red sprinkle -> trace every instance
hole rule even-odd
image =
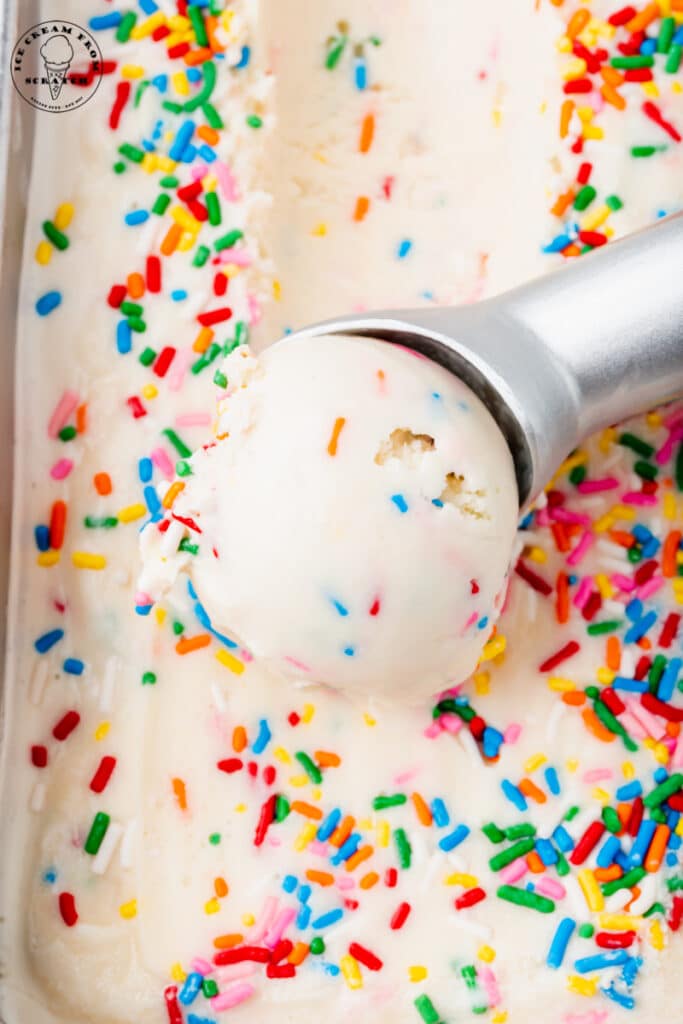
[[[67,515],[67,507],[64,501],[58,499],[53,504],[50,517],[49,530],[50,547],[55,550],[60,550],[63,546],[65,535]]]
[[[214,294],[219,297],[224,295],[226,293],[228,286],[228,279],[225,274],[221,272],[217,272],[214,277],[213,286]]]
[[[66,740],[71,733],[78,725],[80,721],[80,716],[78,712],[74,710],[70,710],[57,722],[52,731],[52,736],[60,742]]]
[[[101,793],[106,787],[111,777],[117,762],[113,756],[104,756],[101,760],[99,765],[90,783],[90,789],[96,793]]]
[[[625,24],[629,21],[636,15],[637,11],[635,7],[629,5],[615,12],[607,19],[609,23],[614,26],[621,26]]]
[[[176,354],[176,349],[171,346],[165,346],[160,352],[155,361],[152,367],[153,371],[158,377],[163,378],[167,372]]]
[[[296,969],[294,964],[288,963],[279,966],[269,964],[266,969],[266,976],[271,979],[278,979],[291,978],[296,975]]]
[[[672,907],[671,914],[668,920],[669,927],[673,932],[678,931],[683,920],[683,897],[678,896],[674,896]]]
[[[395,911],[390,921],[390,928],[393,930],[401,930],[411,911],[411,905],[406,902],[402,902]]]
[[[579,239],[583,244],[590,245],[593,247],[599,247],[607,243],[607,236],[600,232],[594,231],[579,231]]]
[[[206,312],[198,315],[197,319],[200,324],[205,327],[210,327],[228,320],[232,317],[232,310],[228,307],[224,307],[218,309]]]
[[[172,59],[181,58],[190,51],[191,48],[188,42],[182,42],[171,47],[167,50],[168,56]]]
[[[672,612],[666,617],[659,640],[659,646],[667,649],[676,638],[680,622],[680,615]]]
[[[369,610],[370,616],[376,617],[379,613],[381,608],[381,604],[379,598],[376,598],[373,602]]]
[[[119,284],[113,284],[110,290],[107,298],[107,302],[110,307],[117,309],[125,299],[127,294],[127,286]]]
[[[280,940],[272,950],[271,959],[271,964],[277,964],[282,960],[289,956],[293,949],[293,944],[290,940],[285,938]]]
[[[116,130],[119,125],[121,115],[130,96],[131,90],[131,83],[127,80],[122,80],[117,83],[115,100],[109,116],[109,125],[112,130]]]
[[[582,185],[588,184],[592,171],[592,164],[588,162],[583,162],[580,166],[577,175],[577,182]]]
[[[642,798],[639,796],[634,800],[628,822],[626,828],[627,833],[632,836],[636,835],[641,825],[644,813],[644,806]],[[668,802],[671,803],[671,797]]]
[[[356,942],[352,942],[349,946],[349,954],[370,970],[375,971],[379,971],[383,966],[383,961],[370,951]]]
[[[570,641],[554,654],[550,656],[540,664],[539,671],[544,672],[550,671],[566,660],[570,658],[580,650],[580,646],[578,642],[574,641]]]
[[[183,202],[187,203],[196,199],[201,195],[203,188],[200,180],[196,181],[181,187],[177,189],[177,195]]]
[[[520,559],[516,562],[515,573],[527,583],[536,591],[546,596],[550,595],[553,591],[552,586],[545,580],[532,570]]]
[[[141,399],[137,396],[131,396],[126,400],[126,404],[129,406],[134,418],[141,418],[147,415],[147,411],[142,404]]]
[[[161,262],[158,256],[154,255],[149,255],[146,260],[146,287],[150,293],[159,293],[161,290]]]
[[[272,794],[263,804],[255,832],[254,839],[254,845],[258,846],[262,845],[269,827],[274,819],[277,798],[277,794]]]
[[[586,861],[589,855],[601,839],[605,831],[605,825],[600,821],[593,821],[588,827],[572,852],[569,858],[570,862],[574,865],[581,865]]]
[[[636,936],[635,932],[630,930],[625,932],[598,932],[595,936],[596,943],[599,947],[610,949],[627,948],[631,946],[635,940]]]
[[[47,766],[48,762],[48,753],[47,748],[43,745],[33,745],[31,748],[31,761],[33,765],[38,768],[43,768]]]
[[[454,902],[455,910],[465,909],[475,905],[486,898],[486,893],[480,886],[466,891],[459,896]]]
[[[386,887],[392,888],[396,886],[397,882],[397,869],[393,868],[387,868],[385,872],[385,883]]]
[[[574,79],[565,83],[563,87],[563,92],[566,94],[586,94],[592,92],[593,88],[593,84],[590,79],[586,78]]]
[[[262,773],[264,782],[269,786],[275,782],[276,776],[276,769],[273,765],[269,765],[264,768]]]
[[[243,761],[239,758],[234,757],[222,760],[217,763],[218,770],[231,774],[242,769],[243,767]]]
[[[68,892],[63,892],[59,894],[59,908],[62,919],[67,927],[72,927],[78,922],[78,913],[76,908],[75,899],[72,893]]]
[[[164,998],[166,1006],[169,1024],[183,1024],[183,1016],[177,999],[178,993],[177,986],[172,985],[164,988]]]
[[[245,945],[239,947],[220,951],[214,956],[213,961],[216,966],[223,966],[248,961],[260,963],[269,963],[271,958],[271,952],[268,948],[251,945]]]
[[[652,71],[648,68],[633,68],[625,71],[624,76],[626,81],[640,82],[653,81],[653,76]]]
[[[294,727],[299,724],[301,719],[298,713],[292,710],[288,716],[288,721],[291,726]]]
[[[645,101],[642,106],[643,111],[647,117],[660,127],[676,142],[680,142],[683,138],[673,124],[665,119],[660,109],[652,101]]]
[[[644,708],[654,714],[669,721],[676,722],[683,722],[683,708],[673,706],[660,700],[650,693],[643,693],[641,696],[641,703]]]
[[[625,705],[616,692],[610,688],[606,688],[601,691],[600,696],[602,702],[606,705],[613,715],[617,716],[624,712],[626,709]]]

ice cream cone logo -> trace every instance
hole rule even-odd
[[[64,36],[53,36],[44,43],[40,50],[47,76],[50,93],[53,101],[58,99],[64,85],[65,79],[74,57],[74,51],[68,39]]]

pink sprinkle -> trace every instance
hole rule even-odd
[[[596,783],[603,780],[612,779],[614,775],[613,770],[605,768],[601,769],[595,769],[587,771],[582,775],[582,781],[587,784]]]
[[[461,635],[465,633],[469,628],[477,622],[479,615],[476,611],[473,611],[465,623],[461,631]]]
[[[660,465],[664,464],[672,457],[673,453],[674,444],[683,438],[683,427],[680,426],[671,430],[668,437],[655,456],[655,461]]]
[[[636,584],[633,579],[622,574],[613,574],[610,578],[612,583],[620,590],[624,592],[630,592],[635,589]]]
[[[549,526],[551,521],[548,507],[543,509],[539,509],[536,513],[536,521],[539,526]]]
[[[498,876],[504,884],[512,884],[518,881],[526,875],[528,871],[528,866],[525,857],[519,857],[500,871]]]
[[[439,702],[450,698],[454,698],[458,696],[463,688],[463,684],[457,684],[459,685],[452,686],[440,692],[439,697]]]
[[[579,585],[575,594],[572,600],[573,604],[580,609],[584,607],[590,596],[593,590],[593,580],[589,577],[584,577]]]
[[[249,663],[253,661],[254,657],[251,652],[244,648],[240,648],[240,657],[245,663]]]
[[[571,511],[567,509],[559,507],[555,507],[548,510],[550,519],[559,522],[582,525],[588,529],[591,525],[591,520],[589,516]]]
[[[272,949],[277,945],[287,928],[295,918],[297,913],[296,909],[291,907],[287,907],[281,910],[266,934],[264,941],[266,946]]]
[[[211,416],[209,413],[197,412],[195,413],[189,413],[178,416],[175,422],[178,427],[210,426],[211,422]]]
[[[456,735],[463,726],[463,720],[453,713],[448,712],[440,716],[439,721],[442,730],[447,732],[451,735]]]
[[[648,735],[647,731],[643,728],[639,721],[628,711],[621,713],[618,717],[619,721],[633,738],[638,739],[645,739]]]
[[[173,363],[173,368],[167,379],[169,390],[176,392],[180,390],[193,357],[190,349],[180,349],[177,353]]]
[[[292,656],[286,655],[284,658],[284,660],[296,668],[302,671],[307,672],[312,672],[311,668]]]
[[[660,575],[658,576],[654,576],[636,590],[636,597],[642,600],[644,600],[652,595],[663,587],[666,581],[664,577]]]
[[[619,486],[619,481],[614,477],[605,477],[605,478],[590,480],[585,480],[577,485],[577,489],[580,493],[587,494],[593,494],[614,489]]]
[[[563,1024],[607,1024],[608,1016],[607,1011],[594,1011],[596,1010],[581,1014],[566,1014],[563,1019]]]
[[[566,560],[568,564],[574,566],[580,562],[594,542],[594,536],[590,531],[585,531],[576,546],[569,555]]]
[[[205,976],[206,976],[212,973],[214,969],[211,963],[201,958],[194,958],[191,963],[192,970]]]
[[[166,451],[162,448],[157,448],[152,451],[151,456],[152,461],[162,474],[168,479],[174,478],[174,465]]]
[[[308,845],[306,849],[310,853],[316,856],[327,857],[328,853],[328,844],[324,843],[319,840],[313,840]]]
[[[646,494],[639,492],[627,492],[621,496],[621,501],[625,504],[637,506],[653,506],[657,504],[658,498],[656,494]]]
[[[417,776],[419,769],[417,768],[411,768],[395,776],[394,780],[394,784],[398,786],[402,786],[411,781]]]
[[[255,326],[260,322],[262,315],[261,306],[256,296],[252,293],[248,293],[247,298],[249,313],[249,322],[250,326]]]
[[[428,727],[424,729],[423,734],[426,738],[431,739],[436,739],[441,733],[441,727],[438,719],[432,722]]]
[[[336,881],[337,888],[342,891],[346,891],[355,888],[355,881],[351,876],[347,875],[343,875],[338,877]]]
[[[212,169],[216,174],[224,196],[229,201],[239,201],[240,197],[236,179],[231,170],[223,161],[215,161],[212,165]]]
[[[239,980],[253,975],[258,969],[257,964],[252,962],[245,961],[245,962],[229,965],[219,969],[216,973],[219,984]]]
[[[494,1007],[500,1004],[501,998],[495,975],[491,968],[486,965],[481,965],[477,967],[477,977],[482,983],[487,994],[489,1007]]]
[[[646,729],[648,734],[657,741],[665,734],[665,725],[661,723],[659,719],[652,714],[636,700],[633,699],[628,702],[628,709],[635,719]]]
[[[671,409],[668,415],[664,420],[665,426],[670,429],[674,429],[683,424],[683,407],[680,405]]]
[[[50,476],[56,480],[62,480],[69,476],[72,470],[74,465],[73,461],[67,458],[62,458],[55,463],[50,470]]]
[[[252,257],[245,248],[231,247],[221,251],[218,258],[220,263],[228,264],[232,264],[236,266],[245,267],[251,266],[253,261]]]
[[[136,605],[140,607],[144,607],[149,606],[154,604],[154,600],[151,596],[144,592],[137,591],[134,596],[134,600]]]
[[[679,768],[683,767],[683,741],[679,738],[676,743],[676,745],[671,758],[670,765],[671,768]]]
[[[214,1011],[219,1012],[229,1009],[242,1003],[254,995],[255,989],[253,985],[245,982],[240,982],[228,988],[223,992],[211,999],[211,1004]]]
[[[47,432],[49,437],[56,438],[61,430],[67,423],[69,418],[78,406],[80,400],[78,394],[67,389],[64,393],[57,404],[48,422]]]
[[[537,881],[535,887],[537,892],[554,899],[564,899],[566,895],[566,888],[556,879],[545,875]]]
[[[261,941],[273,922],[278,910],[279,901],[274,897],[270,895],[265,901],[256,923],[247,933],[246,938],[247,944],[257,944]]]
[[[518,723],[511,723],[506,729],[504,733],[504,740],[506,744],[511,745],[515,744],[518,740],[522,732],[522,726]]]
[[[206,176],[209,172],[209,168],[207,164],[203,163],[195,166],[191,169],[190,174],[192,179],[196,181]]]

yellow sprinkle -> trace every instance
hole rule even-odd
[[[53,253],[53,249],[49,242],[43,240],[37,246],[35,254],[35,259],[37,263],[44,266],[49,264]]]
[[[221,269],[223,274],[230,280],[237,276],[242,272],[242,268],[235,264],[231,263],[224,265]]]
[[[273,756],[283,764],[291,764],[292,759],[288,752],[282,747],[278,745],[273,751]]]
[[[663,513],[665,517],[670,520],[674,519],[676,514],[676,500],[674,496],[671,492],[667,492],[664,496],[663,503]]]
[[[288,782],[293,786],[299,788],[307,786],[309,780],[307,775],[303,774],[290,777]]]
[[[670,757],[670,753],[667,747],[663,743],[659,742],[652,747],[654,758],[659,764],[665,766],[668,762]]]
[[[588,978],[577,975],[569,975],[567,981],[569,990],[580,995],[589,997],[594,996],[597,990],[599,979],[598,977]]]
[[[157,154],[146,152],[140,165],[143,171],[148,174],[154,174],[158,169],[158,158]]]
[[[594,230],[605,222],[609,217],[611,213],[610,207],[605,204],[590,213],[585,215],[580,222],[580,226],[582,230]]]
[[[366,711],[363,715],[364,722],[368,727],[372,727],[376,725],[376,719],[368,713]]]
[[[131,32],[131,38],[135,40],[143,38],[150,35],[158,28],[165,24],[166,18],[163,12],[158,11],[134,27]]]
[[[599,445],[600,449],[604,454],[608,453],[610,449],[616,441],[618,436],[616,429],[612,427],[609,427],[602,431],[599,438]]]
[[[632,780],[635,776],[635,768],[632,762],[626,760],[621,767],[623,776],[627,780]]]
[[[587,66],[586,61],[581,58],[573,57],[565,62],[564,61],[562,76],[565,80],[569,80],[582,77],[586,74]]]
[[[532,546],[528,552],[528,558],[538,564],[544,564],[547,560],[547,552],[538,546]]]
[[[328,159],[325,154],[320,151],[315,151],[313,154],[313,158],[318,162],[324,164],[328,164]]]
[[[48,551],[39,553],[36,559],[37,564],[42,567],[51,567],[59,563],[61,552],[57,550],[50,550]]]
[[[171,967],[170,974],[173,980],[179,982],[184,982],[186,979],[186,974],[179,962],[175,962]]]
[[[305,824],[294,843],[294,849],[298,852],[302,852],[316,836],[317,829],[317,825],[311,822]]]
[[[244,664],[226,650],[220,649],[216,652],[215,656],[218,661],[236,675],[241,675],[244,671],[245,667]]]
[[[588,907],[593,912],[601,912],[604,907],[604,897],[592,870],[588,868],[583,868],[578,874],[577,878]]]
[[[241,921],[244,927],[250,927],[254,925],[256,918],[252,913],[246,913],[242,915]]]
[[[236,813],[245,813],[247,809],[247,805],[243,803],[236,804],[234,809]]]
[[[487,963],[490,963],[494,961],[496,957],[496,953],[494,949],[487,945],[482,945],[477,952],[478,958]]]
[[[599,918],[600,927],[606,930],[621,931],[628,931],[641,925],[643,921],[642,917],[637,916],[624,913],[602,913]]]
[[[363,988],[363,981],[359,965],[355,958],[348,954],[340,958],[339,964],[343,976],[349,988],[353,990]]]
[[[175,169],[177,165],[177,162],[172,160],[171,158],[165,155],[158,155],[157,160],[158,166],[160,170],[166,173],[172,173]]]
[[[320,223],[312,229],[311,234],[315,237],[324,237],[327,233],[327,225],[324,223]]]
[[[280,301],[282,296],[282,288],[281,283],[278,279],[274,279],[272,283],[272,289],[273,299],[276,301]]]
[[[322,798],[322,791],[319,787],[311,791],[311,798],[316,801],[320,801]],[[368,823],[368,827],[370,827]]]
[[[94,738],[96,741],[100,741],[104,739],[108,734],[110,730],[110,721],[103,721],[97,727],[94,734]]]
[[[101,570],[105,568],[107,563],[105,556],[93,553],[82,551],[77,551],[72,553],[72,563],[75,567],[80,569]]]
[[[185,230],[193,233],[197,233],[201,227],[200,222],[195,219],[189,212],[179,205],[175,205],[169,211],[173,221]]]
[[[602,666],[597,670],[596,675],[597,680],[603,685],[610,686],[616,676],[616,672],[606,667]]]
[[[497,633],[485,644],[482,653],[481,660],[491,660],[504,652],[506,648],[506,638],[504,634]]]
[[[507,1011],[498,1011],[491,1017],[491,1024],[505,1024],[508,1019],[508,1015]]]
[[[651,944],[655,949],[660,951],[664,949],[665,943],[665,937],[660,922],[656,919],[652,924],[649,930],[649,939]]]
[[[117,516],[120,521],[125,523],[133,521],[143,517],[146,515],[146,507],[141,503],[134,503],[119,510]]]
[[[167,615],[166,609],[156,605],[155,610],[155,617],[156,621],[159,626],[163,625]]]
[[[566,761],[566,766],[567,770],[571,773],[575,773],[578,769],[579,763],[578,759],[571,758]]]
[[[131,899],[131,900],[120,905],[119,912],[121,917],[128,920],[135,918],[137,914],[137,899]]]
[[[576,108],[576,112],[583,124],[586,125],[590,123],[594,116],[594,111],[592,107],[588,106],[580,106]]]
[[[185,252],[190,251],[196,243],[196,233],[189,231],[184,231],[178,244],[178,251]]]
[[[305,703],[303,707],[301,715],[301,720],[307,724],[311,722],[315,714],[315,706],[309,703]]]
[[[678,823],[675,829],[675,831],[676,835],[683,836],[683,818],[681,818]]]
[[[180,71],[172,75],[172,83],[175,91],[178,95],[185,96],[189,95],[190,91],[189,82],[187,76],[184,72]]]
[[[679,94],[683,93],[683,83],[676,80],[671,83],[671,89],[672,93]]]
[[[66,231],[68,228],[73,218],[75,210],[73,204],[66,202],[59,205],[54,217],[54,225],[61,231]]]
[[[614,517],[608,513],[598,518],[593,525],[594,531],[600,533],[605,532],[613,526],[615,522]]]
[[[582,133],[584,139],[591,140],[599,140],[604,138],[604,130],[600,127],[593,125],[585,124]]]
[[[153,384],[150,383],[143,386],[141,390],[141,393],[143,397],[149,400],[156,398],[158,394],[158,388]]]
[[[458,885],[468,889],[478,885],[478,879],[475,875],[460,872],[456,872],[448,875],[445,880],[445,885]]]
[[[502,123],[503,117],[501,109],[499,107],[495,107],[492,111],[492,119],[495,127],[499,128]]]
[[[565,35],[557,39],[556,46],[558,52],[563,53],[571,53],[573,45],[571,40]]]
[[[220,910],[220,903],[217,897],[213,897],[207,901],[204,906],[205,913],[208,915],[216,913]]]
[[[475,690],[478,695],[484,695],[489,693],[490,689],[490,673],[486,671],[478,671],[480,672],[475,672],[473,677],[475,686]]]
[[[610,794],[600,787],[595,787],[592,791],[591,796],[597,801],[604,804],[610,801]]]
[[[548,687],[552,690],[558,692],[570,692],[576,690],[576,683],[572,680],[564,677],[550,676],[548,679]]]
[[[642,82],[641,86],[643,94],[649,98],[654,99],[661,97],[660,90],[655,82]]]
[[[210,173],[206,174],[202,180],[202,185],[204,192],[211,192],[217,190],[218,180],[215,174]]]
[[[138,79],[143,77],[145,72],[143,67],[139,65],[125,64],[120,67],[119,72],[121,77],[125,79]]]
[[[613,507],[612,513],[616,518],[630,521],[635,519],[636,515],[635,509],[620,504]]]
[[[529,757],[524,763],[524,770],[526,774],[531,773],[538,769],[542,765],[547,762],[547,758],[545,754],[539,752]]]
[[[562,463],[555,476],[565,475],[572,471],[573,469],[583,465],[588,461],[588,453],[584,451],[578,451],[569,457]]]
[[[192,27],[189,19],[182,15],[178,14],[174,14],[168,18],[167,25],[172,32],[185,32]]]
[[[377,846],[384,848],[388,847],[390,838],[390,827],[388,821],[382,821],[377,823],[376,831],[377,833]],[[683,818],[681,820],[683,823]]]
[[[408,969],[408,977],[411,982],[419,982],[424,980],[427,978],[428,974],[427,968],[422,965],[411,965]]]
[[[609,599],[613,597],[615,592],[613,587],[610,581],[606,575],[602,573],[598,573],[595,577],[595,582],[602,598],[605,599]]]

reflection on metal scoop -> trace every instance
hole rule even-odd
[[[668,400],[683,390],[683,214],[679,214],[588,255],[554,273],[483,302],[461,307],[436,307],[345,316],[303,329],[297,335],[344,334],[372,336],[414,349],[455,373],[483,400],[504,433],[514,459],[521,508],[535,497],[568,453],[588,434]]]

